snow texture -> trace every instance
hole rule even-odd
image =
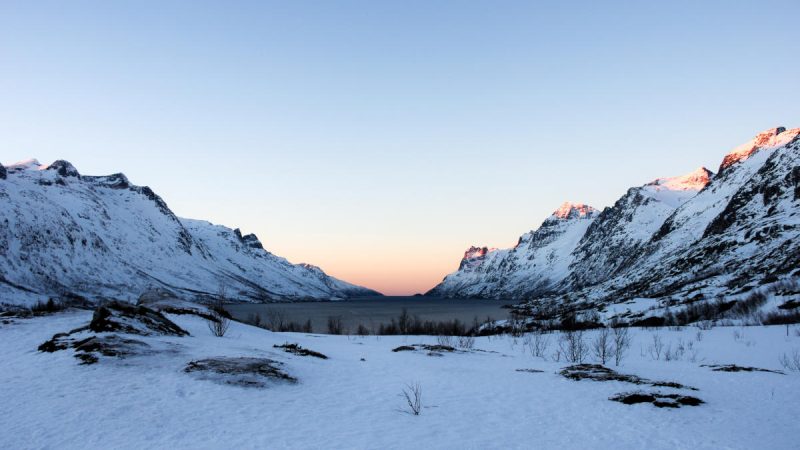
[[[0,384],[3,388],[0,406],[0,448],[132,448],[342,448],[482,448],[711,449],[797,449],[796,419],[800,411],[800,376],[796,372],[720,372],[704,365],[735,365],[782,371],[779,356],[800,348],[800,338],[792,332],[787,338],[784,327],[717,328],[703,332],[689,326],[678,331],[631,329],[632,347],[617,372],[642,379],[680,383],[697,391],[619,381],[574,381],[559,374],[570,362],[552,360],[559,334],[551,334],[546,359],[532,357],[523,340],[509,337],[477,338],[474,351],[449,352],[435,358],[424,352],[391,352],[400,345],[436,344],[436,337],[392,336],[362,338],[292,333],[274,333],[234,322],[224,338],[213,337],[200,317],[189,315],[166,315],[191,336],[132,336],[146,344],[148,351],[138,355],[102,356],[96,364],[82,365],[71,349],[49,353],[37,352],[36,347],[54,334],[85,325],[91,318],[91,312],[69,312],[0,326]],[[262,379],[262,387],[239,387],[223,377],[200,376],[184,371],[189,363],[211,359],[253,361],[275,360],[283,371],[298,382]],[[705,403],[673,409],[657,407],[647,403],[627,405],[609,398],[633,391],[697,397]],[[422,388],[422,412],[418,417],[408,413],[401,392],[406,384],[418,382]],[[648,351],[656,334],[673,352],[682,344],[686,350],[681,358],[655,360]],[[287,342],[296,343],[330,356],[327,360],[291,354],[272,347]],[[587,332],[584,337],[589,342],[596,332]]]

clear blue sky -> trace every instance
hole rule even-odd
[[[0,2],[0,162],[36,157],[44,163],[63,157],[87,175],[124,171],[136,184],[151,185],[180,216],[206,219],[258,234],[267,248],[295,262],[313,262],[334,275],[390,293],[425,291],[456,266],[468,244],[510,247],[522,233],[536,226],[565,199],[601,207],[611,205],[628,188],[661,176],[680,175],[704,164],[714,171],[727,150],[772,126],[800,127],[800,2],[507,2],[501,1],[283,2],[7,1]]]

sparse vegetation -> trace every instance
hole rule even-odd
[[[409,412],[416,416],[420,415],[423,407],[422,402],[422,388],[419,382],[407,384],[402,393],[406,401]]]
[[[475,339],[473,336],[461,336],[457,338],[457,347],[462,350],[469,350],[474,347]]]
[[[605,365],[607,360],[609,360],[613,352],[611,333],[608,328],[605,327],[600,329],[592,343],[592,350],[596,358],[601,364]]]
[[[613,354],[616,366],[619,366],[631,345],[631,338],[627,327],[618,326],[612,327],[613,341]]]
[[[327,320],[327,328],[328,334],[337,335],[345,334],[344,326],[343,325],[341,316],[329,316]]]
[[[562,333],[557,352],[569,363],[582,363],[588,355],[589,351],[583,336],[583,330],[578,330],[574,331],[567,331]]]
[[[526,334],[523,340],[523,345],[527,347],[532,357],[545,358],[550,342],[550,337],[544,330],[538,329]]]
[[[653,360],[660,360],[662,353],[664,349],[664,345],[663,341],[661,337],[658,333],[653,333],[651,336],[652,342],[647,348],[648,353]]]
[[[206,319],[207,326],[214,336],[219,337],[223,337],[226,333],[230,325],[230,315],[226,312],[224,307],[226,299],[226,293],[223,286],[218,293],[213,303],[209,308],[211,317]]]
[[[790,354],[784,353],[779,357],[779,361],[782,367],[787,370],[795,372],[800,372],[800,350],[794,348]]]

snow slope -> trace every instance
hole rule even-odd
[[[477,247],[473,247],[465,253],[458,271],[449,275],[426,295],[449,297],[515,298],[537,292],[544,292],[567,276],[569,264],[573,261],[571,253],[598,213],[594,208],[583,204],[575,204],[567,202],[546,219],[538,229],[527,233],[520,237],[517,245],[511,249],[489,251],[485,248],[476,252]]]
[[[234,322],[225,338],[213,337],[202,320],[190,315],[168,317],[192,334],[187,337],[136,337],[165,352],[122,359],[104,358],[94,365],[79,365],[71,350],[49,353],[36,352],[36,347],[54,334],[87,324],[91,312],[72,312],[0,326],[0,384],[3,388],[0,406],[0,449],[59,448],[177,449],[254,448],[350,449],[355,448],[519,449],[526,448],[665,449],[791,449],[796,448],[796,419],[800,411],[800,375],[753,372],[714,372],[700,364],[735,364],[782,370],[777,357],[800,347],[800,338],[792,332],[787,338],[783,327],[716,328],[707,332],[688,327],[679,331],[631,329],[634,338],[629,354],[618,369],[622,373],[691,385],[699,391],[658,388],[663,392],[678,392],[698,396],[705,404],[677,409],[657,408],[649,404],[627,405],[607,400],[620,392],[651,389],[622,382],[571,381],[556,373],[569,363],[553,361],[558,335],[552,333],[546,360],[532,357],[522,340],[509,337],[477,338],[474,351],[432,357],[420,352],[391,352],[402,344],[436,343],[436,337],[357,337],[271,332]],[[297,384],[277,383],[262,389],[238,387],[197,379],[182,371],[188,361],[217,356],[269,357],[284,363],[283,369],[299,379]],[[673,350],[680,343],[690,348],[681,359],[655,361],[647,352],[656,334]],[[424,407],[421,416],[407,415],[400,389],[412,382],[421,383]],[[326,360],[287,354],[272,346],[292,341],[330,357]],[[516,369],[538,369],[541,373],[520,372]]]
[[[584,234],[574,252],[574,262],[570,268],[570,274],[562,289],[595,285],[608,279],[631,264],[633,258],[672,213],[706,186],[713,174],[708,170],[702,167],[684,176],[657,179],[640,187],[632,188],[611,207],[604,209]]]
[[[30,160],[6,166],[7,175],[0,183],[0,303],[28,304],[51,297],[81,296],[91,300],[114,298],[131,301],[147,290],[154,288],[166,289],[183,298],[198,298],[215,294],[223,285],[230,299],[248,301],[280,301],[300,299],[338,299],[356,295],[371,295],[375,292],[328,276],[317,267],[303,264],[295,265],[264,250],[256,235],[242,235],[239,231],[201,221],[178,218],[150,188],[132,185],[124,174],[104,176],[83,176],[67,161],[57,161],[48,166]]]

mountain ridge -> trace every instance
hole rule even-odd
[[[133,185],[123,173],[101,176],[82,175],[71,163],[60,159],[46,166],[33,159],[4,166],[5,177],[0,182],[0,251],[0,302],[27,304],[53,297],[77,297],[95,301],[110,299],[133,301],[142,293],[151,289],[163,289],[181,298],[198,299],[214,296],[223,286],[231,300],[250,301],[275,301],[343,299],[352,296],[379,295],[375,291],[332,278],[315,266],[291,263],[266,251],[257,236],[204,221],[181,218],[174,214],[165,201],[149,187]]]
[[[535,253],[510,258],[517,248],[495,251],[499,255],[506,255],[506,263],[494,263],[495,270],[484,270],[480,276],[452,273],[428,293],[446,297],[473,296],[519,300],[521,309],[536,304],[583,305],[597,309],[609,304],[649,299],[649,307],[697,299],[744,296],[779,283],[795,283],[799,277],[800,243],[800,128],[777,127],[765,131],[724,155],[717,174],[703,167],[683,176],[659,179],[630,189],[611,206],[604,209],[591,222],[577,244],[554,249],[559,258],[571,260],[566,274],[557,282],[543,285],[537,280],[548,276],[549,267],[532,263],[524,267],[512,264],[511,259],[543,259]],[[469,277],[469,289],[452,281]],[[516,289],[505,289],[515,279]]]

